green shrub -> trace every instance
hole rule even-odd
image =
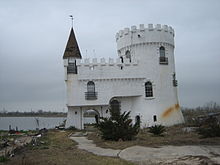
[[[106,140],[111,140],[116,141],[121,140],[125,141],[126,140],[132,140],[138,133],[140,124],[138,123],[132,124],[132,120],[130,118],[130,112],[124,112],[123,114],[117,113],[114,114],[113,117],[107,118],[102,117],[101,116],[100,121],[97,125],[97,128],[100,130],[102,138]]]
[[[150,127],[149,128],[149,132],[155,134],[153,135],[161,136],[163,132],[164,134],[165,130],[165,127],[162,125],[155,125]]]

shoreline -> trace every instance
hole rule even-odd
[[[0,115],[0,117],[67,117],[67,113],[66,115]],[[94,116],[92,115],[87,115],[83,117],[94,118]]]
[[[67,117],[67,115],[53,115],[49,114],[51,115],[0,115],[0,117]]]

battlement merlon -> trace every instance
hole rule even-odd
[[[151,43],[162,42],[170,44],[174,46],[174,37],[175,33],[173,28],[171,26],[158,24],[154,25],[152,24],[148,24],[148,26],[146,28],[144,24],[140,24],[138,30],[136,26],[131,26],[131,28],[124,28],[124,30],[120,30],[117,34],[116,32],[116,41],[118,46],[118,50],[123,47],[129,46],[133,44],[147,43]]]
[[[115,59],[111,58],[108,59],[102,58],[98,60],[97,58],[91,58],[93,59],[87,58],[83,59],[77,59],[76,61],[76,65],[79,66],[89,67],[98,66],[137,66],[138,64],[138,60],[136,59],[132,59],[130,63],[130,59],[126,58],[125,57],[122,64],[122,62],[120,58]]]

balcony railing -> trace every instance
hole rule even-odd
[[[165,57],[161,56],[163,57],[159,57],[159,63],[164,65],[168,65],[168,59],[169,58]]]
[[[176,87],[178,86],[178,84],[177,80],[173,80],[173,86]]]
[[[67,68],[67,73],[70,73],[77,74],[77,68],[75,64],[76,63],[69,63],[68,67]]]
[[[85,99],[88,100],[96,100],[97,98],[97,94],[98,96],[97,92],[85,92]]]

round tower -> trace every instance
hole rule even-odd
[[[184,120],[180,108],[178,100],[177,89],[177,83],[175,70],[174,57],[174,31],[172,27],[166,25],[162,25],[158,24],[154,26],[153,24],[149,24],[146,28],[144,24],[140,24],[139,29],[135,26],[121,30],[116,34],[117,49],[119,57],[122,59],[127,58],[131,61],[135,59],[138,60],[138,69],[139,75],[143,75],[144,81],[142,85],[145,90],[143,90],[143,94],[137,103],[133,107],[139,111],[141,115],[144,120],[143,122],[151,125],[155,123],[160,123],[164,125],[171,125],[184,122]]]

